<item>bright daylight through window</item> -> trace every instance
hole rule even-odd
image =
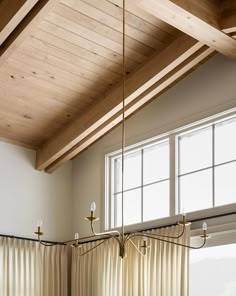
[[[205,248],[198,250],[192,250],[190,257],[190,280],[189,285],[190,291],[189,296],[207,296],[211,295],[218,296],[236,296],[236,274],[235,270],[236,262],[236,244],[231,244],[229,245],[225,245],[207,248]]]
[[[190,128],[184,128],[178,133],[175,132],[169,133],[168,137],[157,140],[152,139],[150,143],[140,144],[134,148],[128,148],[125,157],[124,188],[124,219],[125,225],[134,224],[166,217],[174,214],[179,214],[184,210],[186,212],[191,212],[223,205],[236,202],[236,188],[235,184],[236,168],[236,139],[234,135],[236,134],[236,117],[231,117],[209,122]],[[107,156],[107,169],[109,177],[107,187],[107,223],[106,228],[120,227],[121,223],[121,157],[120,153],[115,153]],[[170,178],[170,172],[174,171],[175,178]],[[175,188],[170,195],[170,187]]]

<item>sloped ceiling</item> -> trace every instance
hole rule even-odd
[[[74,157],[121,122],[122,100],[122,46],[123,42],[122,33],[122,0],[19,0],[15,1],[1,0],[0,6],[0,139],[38,150],[36,169],[52,172],[66,161]],[[212,56],[218,52],[232,59],[236,59],[236,2],[229,0],[220,1],[216,0],[189,1],[173,0],[126,0],[126,36],[125,40],[126,100],[126,116],[130,116],[139,109],[170,87]]]

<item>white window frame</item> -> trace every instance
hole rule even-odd
[[[154,225],[152,222],[155,222],[155,225],[160,225],[173,221],[173,217],[180,214],[181,211],[179,203],[178,184],[178,144],[178,137],[188,133],[193,132],[208,126],[236,117],[236,108],[231,109],[203,119],[181,127],[171,131],[129,146],[125,148],[125,153],[134,152],[135,150],[154,145],[169,138],[169,163],[170,167],[169,184],[169,203],[170,207],[169,210],[170,217],[163,218],[148,222],[144,222],[143,229],[146,225],[148,227]],[[121,154],[121,149],[118,150],[105,155],[105,230],[112,229],[112,215],[114,215],[112,204],[112,190],[111,185],[114,171],[112,167],[112,158],[117,157]],[[188,213],[188,217],[199,218],[206,214],[212,215],[213,212],[222,213],[229,211],[229,205],[227,204],[221,206],[209,208],[194,212]],[[127,227],[128,230],[141,229],[139,224],[135,224]],[[230,205],[230,206],[234,208],[236,207],[236,203],[235,203]]]

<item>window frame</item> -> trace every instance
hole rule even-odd
[[[230,119],[236,118],[236,108],[234,108],[229,110],[219,113],[213,115],[177,128],[170,131],[125,147],[125,153],[129,153],[134,152],[140,149],[155,145],[165,140],[169,141],[169,217],[163,218],[157,218],[156,220],[143,222],[136,224],[125,226],[129,229],[137,229],[141,224],[148,225],[153,225],[153,222],[160,221],[160,226],[163,221],[172,221],[173,218],[181,214],[179,188],[179,144],[178,137],[182,136],[190,132],[192,132],[211,126]],[[121,149],[105,154],[105,217],[104,230],[115,229],[114,223],[112,227],[112,218],[114,214],[114,208],[112,204],[112,192],[111,185],[113,177],[114,169],[112,165],[112,159],[121,155]],[[216,212],[224,212],[224,209],[228,209],[228,205],[236,206],[236,203],[235,203],[218,206],[214,206],[210,208],[189,212],[187,216],[200,217],[206,212],[212,213],[212,210],[216,209]]]

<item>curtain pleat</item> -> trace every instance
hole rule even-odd
[[[1,237],[0,240],[0,296],[67,296],[67,252],[65,246],[60,246],[46,247],[39,244],[38,242],[8,238]]]
[[[115,239],[111,239],[87,254],[83,256],[78,256],[78,253],[86,252],[97,244],[96,242],[83,244],[82,248],[74,248],[72,254],[72,296],[169,296],[188,296],[188,290],[189,254],[189,249],[175,245],[159,241],[148,239],[149,248],[146,255],[142,256],[136,249],[134,245],[130,242],[126,246],[127,255],[123,260],[119,256],[119,245]],[[176,227],[164,228],[157,231],[150,231],[150,233],[158,233],[164,235],[177,236],[181,230],[177,225]],[[190,233],[188,228],[186,232],[178,241],[180,243],[189,244],[190,238]],[[135,237],[132,241],[139,249],[142,243],[142,238]]]

